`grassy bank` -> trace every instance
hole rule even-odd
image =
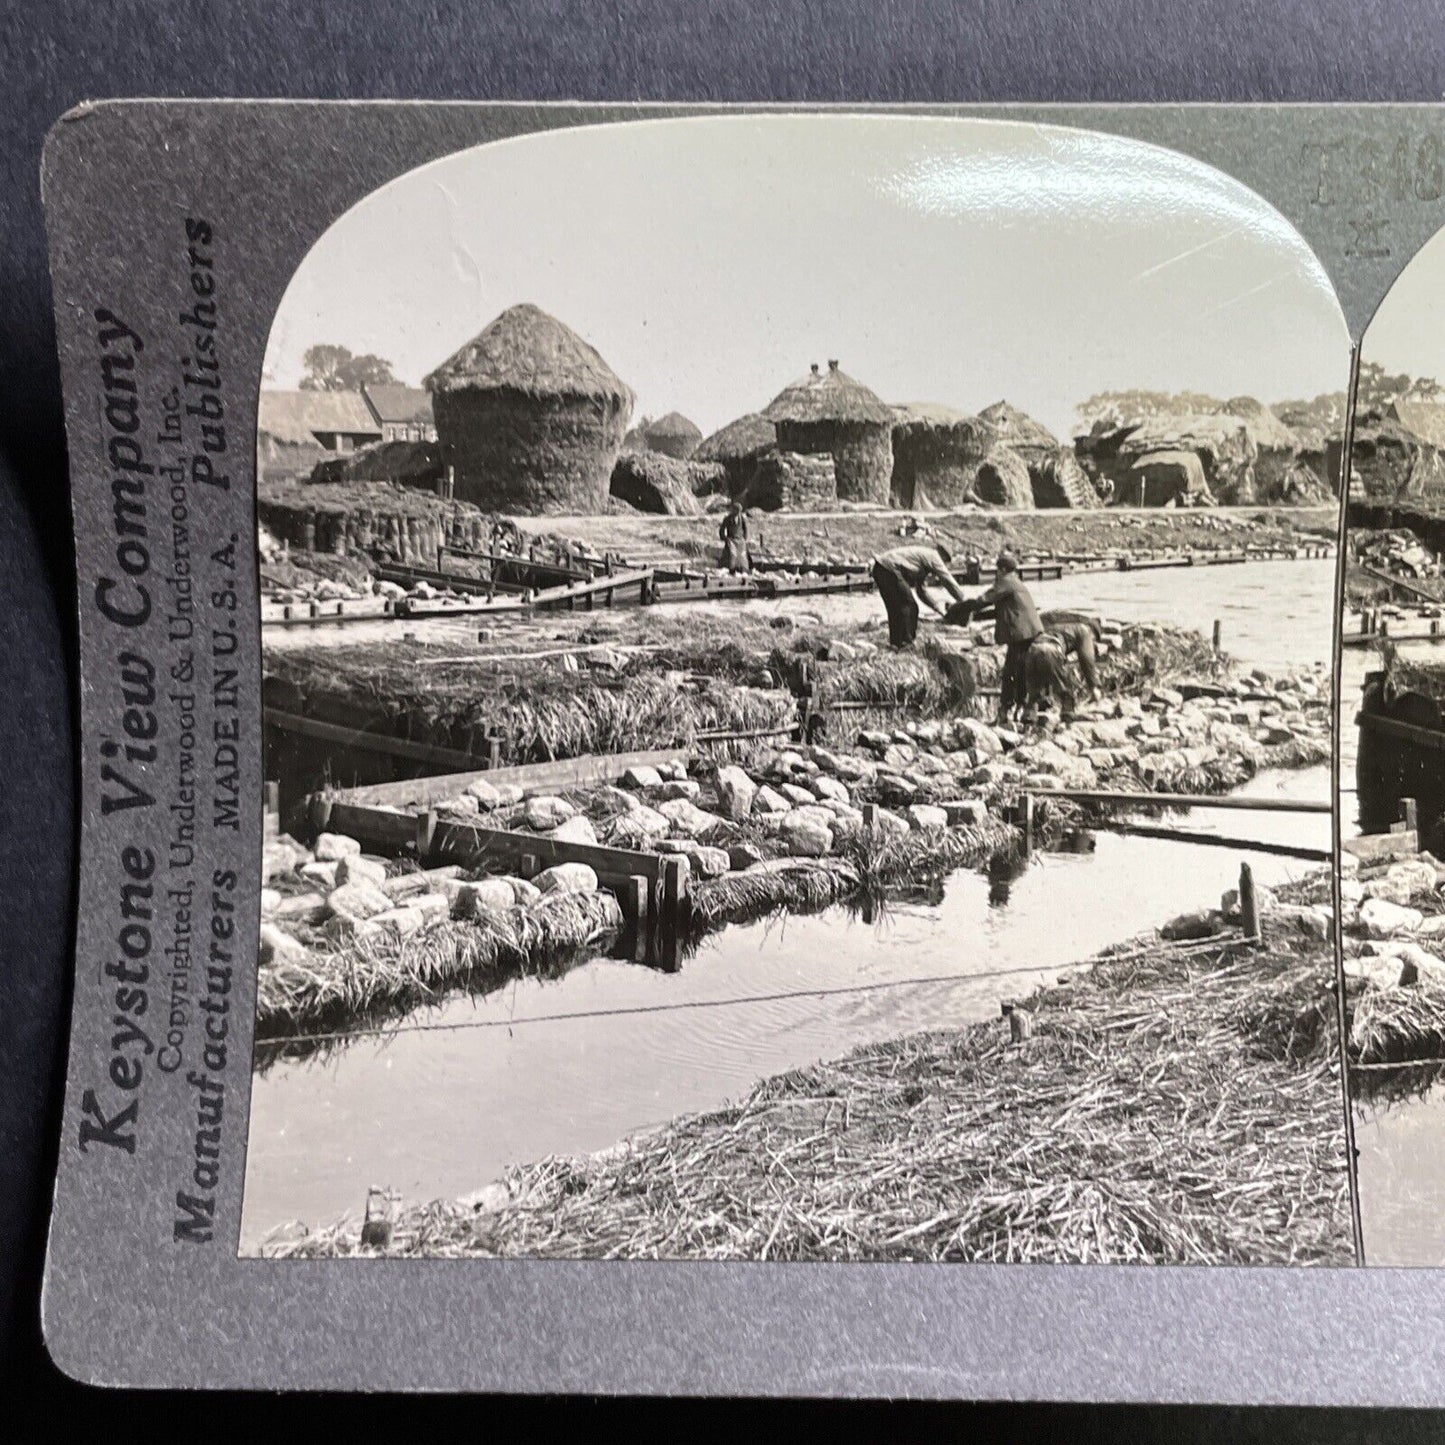
[[[1028,998],[1033,1036],[1015,1045],[1002,1021],[908,1037],[763,1081],[735,1106],[681,1119],[598,1155],[544,1161],[512,1170],[483,1207],[437,1202],[401,1213],[389,1252],[421,1256],[1189,1263],[1344,1264],[1352,1259],[1329,950],[1273,925],[1260,952],[1225,941],[1183,948],[1151,940]],[[276,1245],[276,1253],[320,1258],[361,1253],[355,1225]]]

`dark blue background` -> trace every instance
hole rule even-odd
[[[505,4],[332,0],[332,4],[166,0],[95,3],[0,3],[0,631],[0,859],[0,1295],[0,1425],[58,1424],[78,1409],[121,1429],[210,1414],[221,1402],[130,1396],[119,1402],[68,1385],[49,1366],[38,1336],[38,1298],[68,997],[74,857],[73,584],[63,433],[38,182],[40,142],[53,120],[77,101],[118,96],[890,101],[1440,100],[1445,94],[1445,10],[1439,0],[1394,7],[1347,0],[1282,5],[1223,0],[1173,5],[1137,0],[968,0],[952,5],[923,0],[686,4],[647,0]],[[1435,1416],[1175,1411],[1115,1413],[1054,1410],[917,1413],[907,1427],[971,1427],[1018,1437],[1056,1428],[1076,1437],[1445,1439],[1445,1423]],[[434,1408],[262,1400],[245,1402],[254,1429],[286,1422],[305,1428],[415,1429]],[[656,1427],[665,1408],[574,1403],[488,1413],[491,1429]],[[736,1406],[723,1428],[771,1430],[784,1421]],[[859,1425],[858,1416],[809,1406],[809,1419],[826,1430]],[[686,1428],[688,1411],[673,1405],[667,1426]]]

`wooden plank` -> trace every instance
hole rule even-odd
[[[416,837],[416,820],[413,814],[354,805],[341,801],[326,799],[330,806],[323,825],[325,830],[356,838],[367,849],[380,852],[403,850],[413,845]]]
[[[479,598],[472,600],[402,598],[396,604],[396,615],[419,619],[446,616],[516,613],[526,610],[528,604],[522,596],[508,595],[489,599]]]
[[[653,574],[650,568],[620,572],[537,592],[531,597],[529,605],[537,610],[548,610],[565,605],[573,605],[578,601],[604,594],[619,594],[635,588],[641,597],[652,585]]]
[[[1247,811],[1325,814],[1332,813],[1332,804],[1328,801],[1163,793],[1069,789],[1039,790],[1039,795],[1048,798],[1059,798],[1084,803],[1132,805],[1149,805]]]
[[[425,778],[356,787],[334,794],[338,799],[356,805],[426,806],[463,792],[470,783],[483,780],[496,785],[516,785],[525,793],[590,786],[617,780],[631,767],[686,762],[690,755],[686,748],[669,748],[608,755],[591,755],[534,764],[456,772]]]
[[[433,857],[477,866],[490,861],[513,866],[525,857],[535,858],[539,870],[567,862],[580,862],[592,867],[600,879],[621,886],[636,875],[659,883],[664,876],[664,856],[598,845],[558,840],[537,834],[520,833],[439,819],[432,838]]]
[[[268,707],[263,712],[263,726],[345,746],[440,767],[453,773],[473,767],[477,760],[468,754],[385,734],[352,728],[292,714]]]

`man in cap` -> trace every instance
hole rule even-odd
[[[887,611],[891,645],[895,648],[910,647],[916,638],[920,614],[917,600],[921,600],[933,611],[944,617],[944,610],[927,591],[929,584],[937,584],[949,592],[960,604],[965,602],[964,594],[949,569],[951,554],[945,546],[918,543],[893,548],[875,556],[871,565],[871,573]]]
[[[1070,655],[1075,658],[1090,701],[1097,701],[1100,695],[1096,664],[1094,625],[1088,620],[1066,619],[1050,620],[1045,630],[1031,645],[1025,657],[1025,673],[1027,704],[1031,710],[1044,710],[1057,700],[1061,710],[1073,710],[1075,694],[1067,664]]]
[[[1020,578],[1018,561],[1011,553],[1001,552],[997,560],[994,581],[986,592],[949,609],[944,621],[961,624],[991,617],[995,620],[995,642],[1004,645],[1006,650],[1001,682],[999,720],[1003,722],[1023,710],[1026,694],[1025,661],[1031,645],[1044,629],[1034,600]]]

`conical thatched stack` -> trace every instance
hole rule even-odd
[[[892,429],[893,466],[891,488],[894,505],[910,509],[955,507],[971,499],[975,474],[990,445],[989,429],[977,418],[937,403],[911,403],[893,408],[894,418]]]
[[[773,423],[760,413],[749,413],[731,422],[702,441],[693,453],[692,461],[720,463],[727,472],[729,494],[734,497],[741,496],[753,481],[760,458],[776,448],[776,431]]]
[[[870,389],[840,371],[838,362],[830,360],[825,373],[815,364],[808,375],[787,387],[765,409],[764,416],[776,426],[778,447],[783,451],[810,454],[830,454],[834,460],[839,500],[888,504],[892,469],[891,410]]]
[[[509,308],[426,378],[424,384],[432,394],[437,432],[455,468],[456,498],[500,511],[594,513],[606,510],[610,478],[632,410],[633,394],[596,351],[567,327],[534,305],[522,304]]]
[[[981,505],[1011,510],[1027,510],[1034,506],[1033,488],[1029,468],[1019,453],[1007,447],[997,447],[989,452],[979,463],[974,474],[972,496]]]
[[[680,460],[686,460],[692,457],[702,439],[702,432],[692,421],[674,410],[642,427],[642,438],[647,449]]]

